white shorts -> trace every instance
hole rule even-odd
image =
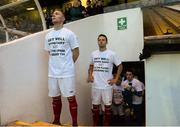
[[[101,104],[101,102],[105,105],[111,105],[112,103],[112,89],[111,88],[107,89],[100,89],[92,88],[91,93],[92,100],[92,104],[97,105]]]
[[[54,97],[62,95],[63,97],[67,97],[74,96],[75,94],[75,77],[61,78],[53,78],[49,77],[48,79],[48,83],[49,93],[48,95],[51,97]]]

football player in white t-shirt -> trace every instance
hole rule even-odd
[[[100,110],[99,109],[101,102],[102,102],[105,107],[105,111],[103,123],[104,126],[108,126],[109,124],[111,114],[112,94],[112,86],[114,83],[115,85],[118,80],[120,73],[121,75],[122,70],[122,66],[120,58],[112,51],[107,49],[106,46],[108,41],[106,35],[102,34],[101,33],[98,37],[97,41],[98,41],[99,50],[92,52],[91,57],[89,69],[88,82],[91,82],[92,84],[92,102],[93,106],[92,110],[93,114],[93,125],[96,126],[97,126],[99,119],[99,114]],[[113,64],[114,64],[118,67],[117,71],[117,75],[114,79],[112,74]]]
[[[52,16],[52,21],[54,25],[54,28],[46,35],[45,40],[45,50],[49,52],[49,63],[48,80],[49,96],[52,97],[53,101],[54,120],[53,123],[56,124],[60,125],[60,117],[62,105],[61,98],[61,96],[66,97],[67,97],[69,103],[69,107],[72,119],[72,124],[73,126],[77,126],[77,104],[75,96],[75,69],[74,64],[77,59],[79,55],[79,44],[76,36],[73,32],[68,29],[64,28],[63,25],[65,18],[63,14],[60,10],[55,10]]]

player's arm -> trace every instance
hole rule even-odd
[[[88,74],[88,82],[93,82],[94,80],[93,73],[93,69],[94,65],[92,64],[89,65]]]
[[[135,95],[139,97],[143,96],[143,91],[141,82],[138,82],[137,86],[136,84],[136,88],[131,87],[133,88],[131,88],[131,92]]]
[[[48,43],[48,39],[47,34],[45,37],[44,50],[48,52],[48,55],[50,55],[50,47]]]
[[[75,63],[79,56],[79,48],[78,47],[73,49],[72,48],[72,52],[73,56],[72,55],[73,59],[74,63]]]
[[[132,91],[133,94],[139,97],[141,97],[143,95],[143,91]]]
[[[110,80],[108,80],[108,83],[111,85],[116,84],[118,81],[120,75],[123,69],[123,68],[122,64],[121,64],[117,66],[117,73],[115,77],[116,78],[114,78]]]
[[[118,67],[117,74],[117,76],[116,74],[114,81],[115,79],[115,82],[116,84],[118,80],[121,73],[123,69],[123,67],[121,63],[120,65],[116,66]]]

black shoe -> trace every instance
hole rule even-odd
[[[73,123],[72,125],[73,127],[77,127],[79,125],[77,123]]]
[[[53,121],[52,125],[53,124],[58,125],[61,125],[60,121]]]

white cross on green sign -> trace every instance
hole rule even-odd
[[[127,17],[120,17],[122,18],[118,18],[117,21],[117,26],[118,30],[122,30],[127,29]]]

